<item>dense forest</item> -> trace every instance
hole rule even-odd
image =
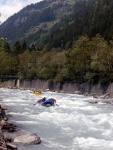
[[[87,36],[81,36],[73,45],[69,50],[56,51],[56,49],[52,49],[51,51],[44,49],[40,52],[33,44],[31,47],[27,47],[26,43],[25,42],[21,44],[17,41],[11,49],[9,45],[5,39],[1,39],[0,43],[0,70],[1,74],[9,74],[18,76],[20,78],[37,79],[35,78],[47,80],[62,81],[66,81],[70,82],[71,81],[80,82],[101,83],[108,83],[113,82],[113,41],[107,42],[101,35],[97,34],[94,38],[90,38]]]
[[[38,11],[39,12],[35,11],[36,14],[39,13],[38,18],[38,23],[42,26],[36,30],[39,32],[33,32],[35,27],[36,22],[35,16],[30,17],[31,21],[27,21],[27,27],[24,23],[26,19],[25,19],[18,24],[16,19],[16,28],[12,23],[12,18],[14,21],[16,17],[21,14],[22,15],[22,11],[8,19],[5,23],[1,25],[0,30],[0,73],[3,74],[9,74],[18,76],[19,78],[38,79],[50,80],[59,81],[78,82],[101,83],[108,83],[113,82],[113,20],[112,22],[113,14],[113,0],[78,0],[75,4],[72,0],[73,4],[67,5],[66,0],[58,1],[57,6],[55,2],[49,9],[50,4],[53,4],[54,0],[48,1],[45,0],[35,5],[31,5],[23,9],[24,14],[28,15],[27,11],[38,7]],[[58,12],[56,17],[55,11],[60,12],[64,7],[65,3],[65,11],[62,12],[66,15],[61,15],[58,22],[54,19],[59,16]],[[33,22],[33,27],[31,31],[29,28]],[[44,10],[40,13],[39,9],[43,10],[41,9],[44,8]],[[48,27],[48,23],[54,24]],[[14,37],[16,37],[16,41],[14,41]],[[9,22],[9,26],[7,27],[8,22]],[[9,34],[9,39],[4,37],[8,37]],[[45,4],[47,6],[45,10]],[[12,33],[10,33],[10,27]],[[13,28],[15,32],[12,32]],[[40,14],[42,16],[40,19]],[[43,29],[42,27],[43,22]],[[29,14],[32,15],[32,13]],[[29,33],[32,32],[32,34]]]

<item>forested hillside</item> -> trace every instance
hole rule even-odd
[[[26,41],[30,46],[30,44],[34,44],[38,46],[38,42],[43,40],[42,39],[49,33],[49,29],[61,21],[62,17],[66,17],[66,19],[68,15],[72,14],[74,5],[75,5],[77,0],[54,0],[45,0],[38,3],[30,5],[26,7],[19,12],[12,16],[5,22],[0,26],[0,36],[7,38],[11,45],[12,43],[14,44],[19,38],[19,41]],[[71,20],[72,22],[72,19]]]
[[[107,40],[111,40],[112,38],[113,30],[112,25],[113,27],[112,15],[113,17],[113,1],[111,0],[56,0],[45,0],[35,4],[33,4],[28,6],[23,9],[18,13],[9,18],[9,19],[0,26],[0,36],[8,39],[9,44],[10,43],[11,47],[18,39],[20,43],[21,43],[25,41],[28,45],[35,44],[35,45],[38,49],[42,49],[46,47],[46,49],[59,48],[64,49],[68,49],[73,43],[73,41],[77,40],[79,36],[86,35],[90,37],[92,37],[99,33],[100,34]]]
[[[112,19],[113,15],[113,0],[77,0],[79,1],[71,0],[62,0],[57,1],[53,0],[46,0],[41,2],[34,5],[30,5],[25,8],[18,13],[11,17],[5,22],[0,26],[0,71],[1,74],[13,74],[21,78],[26,78],[33,79],[35,78],[47,80],[64,81],[69,81],[97,83],[104,83],[102,84],[113,82],[113,23]]]

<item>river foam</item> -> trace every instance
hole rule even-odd
[[[21,132],[26,133],[30,132],[38,134],[41,138],[42,142],[40,145],[29,145],[31,146],[23,145],[19,145],[18,149],[21,150],[38,150],[36,149],[43,150],[96,150],[94,149],[101,150],[112,150],[113,148],[113,110],[113,105],[107,104],[94,104],[88,103],[89,100],[93,100],[93,97],[86,97],[82,95],[70,94],[65,93],[49,92],[45,92],[41,95],[36,95],[32,94],[30,90],[8,89],[4,89],[0,88],[0,98],[3,102],[9,106],[8,113],[11,115],[10,120],[15,121]],[[37,104],[37,100],[43,97],[54,98],[58,101],[57,102],[58,106],[50,107],[44,107]]]

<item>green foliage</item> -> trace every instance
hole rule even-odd
[[[38,67],[37,65],[38,71],[38,77],[41,79],[52,79],[61,80],[62,78],[62,73],[60,76],[60,74],[65,66],[65,57],[64,52],[60,52],[50,51],[52,52],[47,52],[43,54],[41,58],[38,59]],[[57,77],[58,76],[60,77]]]
[[[21,51],[23,50],[19,42],[17,41],[14,45],[12,51],[12,53],[15,55],[17,55],[23,52]]]
[[[22,51],[28,50],[26,49],[28,48],[26,42],[25,41],[23,42],[21,48],[22,46]]]
[[[18,41],[10,51],[5,51],[7,50],[3,43],[1,44],[0,51],[0,70],[1,74],[12,74],[17,76],[20,78],[37,79],[35,78],[47,80],[62,81],[72,81],[81,82],[100,83],[104,83],[102,84],[113,82],[113,54],[112,41],[108,42],[101,36],[98,33],[96,36],[91,39],[87,36],[82,36],[73,44],[72,48],[71,48],[66,51],[56,51],[56,49],[52,49],[51,51],[44,49],[40,51],[39,51],[33,47],[35,46],[29,47],[26,49],[27,48],[22,48],[22,46]],[[32,48],[31,50],[29,49]]]
[[[84,81],[83,77],[84,77],[87,72],[91,70],[90,65],[91,61],[92,47],[90,41],[90,39],[86,36],[82,37],[74,44],[74,45],[72,49],[70,49],[70,51],[66,53],[67,58],[67,62],[69,71],[69,73],[72,77],[71,76],[72,80],[76,80],[82,82],[80,81]]]
[[[6,41],[5,40],[3,47],[6,53],[11,53],[11,49],[8,42]]]
[[[90,40],[87,36],[81,37],[78,40],[74,45],[73,48],[66,52],[67,64],[69,76],[69,79],[79,82],[90,82],[95,83],[99,82],[103,83],[107,83],[111,81],[113,81],[112,74],[113,76],[113,60],[112,62],[113,56],[113,50],[110,44],[103,38],[99,35],[95,35],[97,36],[95,37]]]
[[[0,54],[0,73],[3,74],[15,74],[17,71],[17,60],[14,60],[16,59],[3,51],[1,51]]]
[[[25,52],[19,55],[19,63],[18,72],[18,76],[22,78],[32,78],[36,77],[36,67],[34,66],[36,66],[35,62],[35,58],[31,56],[35,55],[33,53],[32,55],[29,51],[25,51]],[[35,54],[36,56],[36,53]]]

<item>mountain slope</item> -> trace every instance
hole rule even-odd
[[[69,1],[70,0],[45,0],[35,4],[33,4],[26,7],[19,12],[12,16],[5,22],[0,26],[0,36],[4,36],[4,37],[9,39],[10,43],[11,43],[19,39],[20,40],[24,40],[30,39],[30,41],[28,40],[29,43],[34,42],[39,38],[42,32],[44,32],[50,28],[57,22],[59,21],[61,17],[72,12],[71,11],[73,4],[77,1],[73,0]]]
[[[111,40],[113,36],[113,23],[112,19],[113,13],[112,7],[113,9],[113,1],[111,0],[72,0],[45,0],[38,3],[30,5],[26,7],[19,12],[12,16],[5,22],[0,26],[0,36],[2,36],[8,39],[9,43],[12,45],[18,40],[21,42],[26,41],[27,45],[34,44],[36,45],[38,49],[46,48],[50,50],[50,49],[55,48],[59,49],[63,48],[68,49],[72,44],[79,36],[84,35],[88,35],[89,37],[93,37],[98,33],[108,40]]]

